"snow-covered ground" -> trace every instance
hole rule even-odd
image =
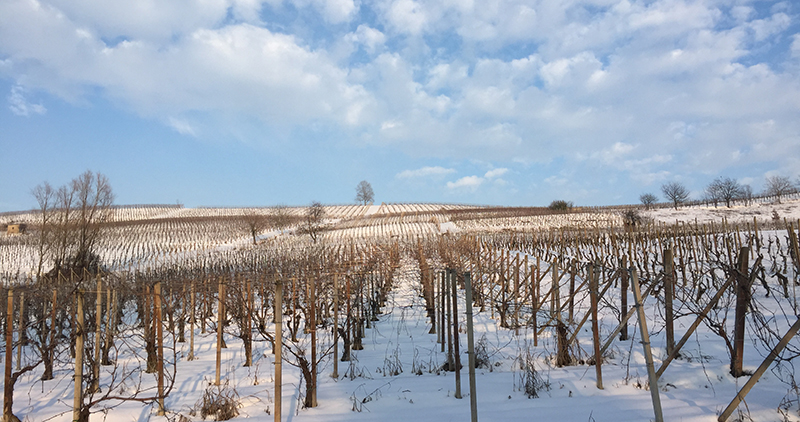
[[[299,371],[284,362],[283,387],[283,421],[464,421],[470,418],[468,373],[465,367],[461,372],[463,399],[455,399],[454,373],[440,370],[446,358],[430,329],[420,289],[418,263],[405,257],[395,277],[395,286],[377,323],[366,331],[363,351],[353,351],[353,361],[339,363],[339,378],[333,379],[331,359],[322,360],[317,408],[300,409],[301,388]],[[636,319],[631,319],[629,341],[615,341],[602,368],[604,389],[596,388],[595,367],[584,364],[558,368],[553,363],[555,344],[551,329],[546,329],[534,348],[532,331],[524,327],[518,331],[500,328],[488,309],[482,313],[475,309],[475,340],[484,339],[491,366],[477,370],[477,393],[479,420],[490,421],[518,420],[571,421],[645,421],[654,419],[650,394],[645,388],[647,375]],[[683,350],[683,359],[674,362],[660,380],[659,387],[665,420],[711,422],[734,396],[747,378],[733,379],[729,374],[728,357],[721,339],[702,327]],[[201,420],[196,410],[205,390],[214,379],[215,335],[196,330],[195,361],[187,361],[188,343],[181,343],[175,388],[166,400],[167,416],[155,416],[155,406],[128,401],[93,415],[91,420],[108,422]],[[245,369],[242,342],[226,335],[227,348],[222,351],[222,380],[235,389],[241,400],[239,419],[272,420],[273,405],[274,359],[268,342],[256,341],[254,366]],[[61,368],[53,381],[40,382],[38,370],[21,378],[15,391],[15,413],[25,421],[67,422],[71,420],[72,385],[70,368]],[[776,410],[785,397],[797,399],[775,373],[768,371],[747,398],[749,417],[757,421],[785,420]],[[653,298],[646,302],[656,367],[665,355],[665,339]],[[530,352],[541,383],[537,398],[528,398],[522,390],[521,357]],[[753,370],[766,354],[764,347],[749,343],[745,355],[745,369]],[[460,291],[459,309],[462,331],[459,335],[462,364],[467,364],[463,291]],[[589,323],[579,334],[580,356],[585,357],[592,351]],[[601,331],[604,338],[616,325],[615,315],[601,307]],[[676,337],[681,336],[693,317],[687,316],[676,323]],[[587,299],[577,304],[576,320],[587,310]],[[321,332],[321,350],[331,337]],[[154,380],[146,376],[142,386],[153,387]],[[757,293],[764,303],[777,303],[763,297],[763,291]],[[797,403],[793,404],[794,414],[789,420],[797,420]]]

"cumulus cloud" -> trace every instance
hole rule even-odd
[[[422,178],[431,177],[442,176],[450,174],[455,173],[455,170],[451,168],[446,168],[438,166],[428,166],[413,170],[405,170],[395,175],[395,177],[399,179],[405,179]]]
[[[28,117],[33,114],[46,114],[46,108],[41,104],[34,104],[29,102],[26,97],[26,91],[24,87],[20,85],[16,85],[11,88],[11,91],[8,97],[9,109],[15,114],[19,116]]]
[[[508,172],[508,168],[496,168],[498,169],[493,169],[486,172],[484,176],[485,179],[493,179],[498,178]]]
[[[745,3],[728,9],[715,3],[675,0],[596,2],[583,1],[536,4],[521,0],[463,1],[405,0],[358,1],[352,0],[294,0],[291,8],[281,0],[245,0],[101,2],[57,0],[11,0],[0,3],[0,76],[75,102],[94,91],[147,116],[155,116],[180,133],[203,136],[190,122],[162,116],[242,116],[291,129],[320,125],[345,137],[380,146],[388,145],[410,156],[537,163],[576,159],[593,161],[606,170],[652,175],[651,179],[682,172],[718,171],[742,162],[773,163],[787,168],[800,132],[800,77],[796,72],[800,49],[800,35],[789,33],[798,16],[789,4],[754,9]],[[42,104],[29,104],[23,91],[8,98],[17,114],[44,112]],[[476,187],[504,176],[486,173],[448,183],[448,188]],[[396,178],[427,177],[411,175],[420,169],[397,173]],[[775,54],[760,54],[770,45]]]
[[[447,188],[453,190],[462,190],[475,191],[485,180],[477,176],[466,176],[459,179],[454,182],[447,182]]]

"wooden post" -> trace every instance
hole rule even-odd
[[[593,342],[595,357],[596,379],[596,385],[598,389],[603,389],[602,374],[602,354],[600,348],[600,346],[598,312],[598,294],[599,276],[598,271],[599,263],[596,262],[594,265],[590,265],[589,270],[590,274],[590,288],[591,304],[592,324]]]
[[[628,304],[627,304],[629,284],[628,273],[625,269],[627,266],[627,258],[623,253],[622,260],[621,282],[620,289],[621,289],[620,294],[621,299],[620,310],[620,322],[622,326],[620,333],[620,340],[624,341],[628,339],[628,329],[627,320],[622,321],[623,316],[628,312]]]
[[[157,370],[158,375],[157,386],[158,390],[157,394],[158,398],[158,407],[157,415],[162,417],[165,413],[164,396],[164,392],[163,341],[162,307],[161,282],[159,281],[155,283],[154,289],[155,301],[154,305],[156,328],[157,354],[158,355]]]
[[[451,282],[452,310],[453,336],[453,362],[455,374],[455,393],[454,397],[458,399],[462,399],[461,390],[461,381],[460,370],[461,366],[460,362],[459,343],[458,317],[457,304],[457,275],[455,270],[449,270]]]
[[[94,361],[92,367],[92,385],[89,389],[95,393],[99,393],[101,390],[99,385],[100,371],[101,347],[100,348],[101,336],[102,314],[102,280],[99,272],[96,277],[97,281],[96,304],[95,326],[94,345]]]
[[[9,422],[13,411],[12,407],[13,399],[13,389],[11,385],[13,364],[12,360],[13,352],[13,323],[14,297],[13,288],[9,288],[7,295],[7,312],[6,317],[5,350],[4,396],[3,407],[3,420]]]
[[[631,274],[632,288],[639,320],[639,325],[648,374],[649,384],[656,422],[664,422],[663,418],[658,385],[658,377],[656,376],[650,344],[650,340],[646,322],[646,316],[641,293],[637,274],[635,268],[631,268]]]
[[[666,348],[669,355],[675,348],[674,333],[674,315],[673,311],[674,291],[675,282],[674,281],[674,272],[673,249],[669,247],[663,251],[665,278],[664,276],[665,314]]]
[[[316,278],[312,276],[308,281],[310,294],[309,301],[309,310],[310,312],[308,324],[310,323],[311,345],[311,379],[312,387],[310,391],[310,407],[317,407],[317,366],[316,335]]]
[[[189,311],[190,327],[190,349],[187,358],[187,360],[191,361],[195,359],[194,352],[194,338],[195,316],[195,285],[193,279],[190,286],[190,307]]]
[[[736,269],[736,273],[731,276],[736,278],[736,302],[735,315],[734,338],[734,351],[731,363],[731,373],[735,378],[743,375],[742,366],[745,335],[746,312],[750,299],[750,285],[748,275],[748,262],[749,252],[748,247],[741,247]]]
[[[800,319],[798,319],[790,328],[757,369],[718,418],[718,422],[725,422],[732,414],[739,404],[746,396],[752,388],[766,371],[774,360],[778,357],[779,353],[787,346],[789,342],[797,333],[800,328]]]
[[[21,353],[25,343],[26,337],[25,310],[25,296],[24,292],[20,292],[19,301],[19,308],[20,312],[19,317],[19,325],[18,323],[19,337],[18,335],[19,344],[17,348],[17,371],[21,368],[22,357],[22,353]],[[9,359],[12,355],[8,355]]]
[[[440,281],[439,295],[440,309],[439,311],[440,315],[440,330],[439,330],[441,338],[441,352],[445,352],[447,341],[447,336],[445,319],[446,315],[445,308],[446,298],[445,279],[445,275],[442,271]]]
[[[443,272],[443,276],[445,296],[445,313],[446,317],[445,319],[447,343],[447,361],[448,371],[454,371],[453,349],[452,319],[452,304],[450,298],[451,291],[450,290],[450,284],[448,279],[449,275],[449,271],[445,269]]]
[[[106,330],[105,343],[103,348],[104,352],[102,363],[104,365],[110,365],[111,363],[108,357],[108,352],[111,347],[112,340],[114,333],[114,315],[116,311],[116,303],[112,301],[112,289],[108,288],[106,290]]]
[[[75,344],[74,392],[73,411],[73,421],[77,421],[81,420],[81,411],[83,404],[83,390],[82,386],[83,370],[84,334],[84,316],[83,312],[84,302],[84,294],[83,290],[78,290],[76,301],[77,302],[76,311]]]
[[[716,304],[730,286],[734,278],[729,278],[727,282],[722,286],[711,300],[701,312],[666,359],[663,360],[661,366],[656,373],[657,377],[661,376],[668,366],[677,356],[682,348],[696,329],[705,318],[708,313]]]
[[[335,274],[333,283],[334,295],[334,304],[333,315],[334,319],[333,330],[333,371],[330,377],[338,378],[338,318],[339,298],[338,275],[339,274]]]
[[[475,358],[474,342],[473,323],[472,300],[472,291],[471,274],[467,271],[464,275],[465,287],[465,300],[467,324],[468,360],[468,365],[470,393],[471,422],[477,422],[477,393],[476,389]]]
[[[224,291],[224,286],[222,277],[220,277],[218,284],[218,296],[219,302],[218,307],[216,351],[216,363],[215,367],[216,371],[215,376],[215,385],[219,387],[221,379],[221,353],[223,338],[223,323],[222,319],[223,317],[222,313],[223,309]]]
[[[283,287],[281,280],[276,280],[275,285],[275,347],[275,391],[274,393],[275,401],[274,422],[281,422],[282,383],[282,306]]]

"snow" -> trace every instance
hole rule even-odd
[[[353,362],[339,362],[340,378],[331,378],[332,365],[329,359],[322,362],[317,409],[299,409],[300,373],[289,365],[283,364],[283,421],[465,421],[470,415],[465,332],[459,334],[462,356],[462,399],[454,398],[454,373],[439,370],[446,359],[430,330],[419,285],[417,262],[405,257],[396,277],[396,285],[379,319],[367,332],[362,351],[353,351]],[[475,308],[475,339],[486,336],[492,368],[477,370],[477,391],[479,420],[525,420],[594,421],[651,420],[653,415],[650,392],[642,388],[648,377],[635,319],[630,324],[631,341],[614,341],[608,361],[603,366],[604,390],[597,389],[594,366],[582,365],[559,368],[553,367],[554,340],[548,328],[539,339],[539,346],[533,347],[533,331],[524,328],[519,331],[499,328],[488,309],[484,313]],[[673,363],[659,381],[665,420],[712,422],[747,378],[736,380],[729,375],[727,357],[720,339],[702,329],[683,351],[684,358]],[[187,361],[188,342],[181,345],[175,388],[166,400],[168,414],[164,417],[155,416],[155,406],[127,401],[91,418],[112,422],[173,420],[178,414],[195,421],[201,418],[191,413],[214,378],[215,333],[202,334],[196,330],[195,361]],[[228,347],[222,351],[223,380],[236,389],[242,401],[238,419],[272,420],[274,361],[267,341],[255,342],[255,366],[244,369],[242,343],[234,337],[225,336]],[[40,382],[36,370],[21,379],[15,391],[15,413],[27,421],[67,422],[71,420],[72,386],[70,369],[62,367],[53,381]],[[750,417],[758,421],[782,420],[776,410],[788,388],[768,372],[747,398]],[[525,349],[533,354],[537,371],[551,387],[531,400],[520,390],[520,356]],[[665,356],[663,331],[651,332],[656,365]],[[765,352],[750,348],[745,352],[747,370],[756,368]],[[616,326],[615,317],[607,312],[601,316],[601,331],[607,333]],[[583,351],[591,351],[590,328],[584,328],[578,339]],[[691,318],[684,318],[676,325],[677,337],[689,325]],[[462,330],[465,325],[463,294],[461,290],[459,307]],[[387,374],[387,367],[399,364],[403,371],[395,376]],[[649,325],[656,316],[651,301],[647,311]],[[145,386],[153,386],[154,380],[145,376]],[[323,344],[330,337],[320,331]],[[422,375],[412,373],[419,366]],[[586,309],[583,301],[577,309]]]
[[[303,391],[299,369],[283,363],[283,421],[464,421],[470,418],[470,393],[466,366],[461,372],[462,399],[455,399],[454,373],[440,370],[446,359],[429,324],[420,290],[418,262],[406,256],[396,274],[394,287],[378,321],[367,331],[363,351],[352,351],[352,362],[339,362],[339,378],[333,379],[331,358],[323,359],[319,373],[318,408],[302,409],[299,400]],[[635,317],[629,322],[630,341],[614,340],[602,366],[604,389],[596,388],[595,367],[585,364],[560,368],[554,366],[555,341],[552,328],[546,328],[533,347],[533,331],[525,326],[516,331],[501,327],[489,308],[482,312],[475,308],[475,341],[485,337],[492,369],[477,369],[477,392],[479,420],[646,421],[654,417],[639,329]],[[681,352],[682,357],[672,363],[658,382],[665,421],[713,422],[748,378],[733,378],[729,373],[729,356],[723,340],[702,324]],[[137,402],[106,402],[91,419],[111,422],[150,421],[201,420],[196,406],[215,377],[215,334],[195,329],[195,360],[187,361],[189,343],[178,343],[178,362],[175,388],[166,399],[167,416],[157,416],[154,404]],[[272,420],[274,363],[270,343],[256,336],[253,367],[243,368],[244,352],[241,340],[226,334],[227,349],[222,350],[222,379],[238,392],[241,402],[239,419]],[[69,422],[72,417],[73,383],[71,366],[57,366],[55,380],[40,382],[41,368],[22,376],[15,389],[14,413],[26,422]],[[790,361],[772,365],[747,397],[743,416],[756,421],[798,420],[798,395],[786,381],[795,374]],[[758,204],[731,208],[695,207],[646,211],[646,215],[665,223],[719,221],[723,216],[731,222],[771,221],[773,210],[791,222],[800,218],[800,200],[776,204]],[[756,282],[754,299],[782,334],[794,320],[794,298],[787,300],[777,295],[767,296]],[[661,306],[654,298],[647,298],[645,307],[656,369],[666,356],[666,343]],[[531,353],[537,372],[550,388],[539,391],[539,398],[528,398],[521,389],[520,355]],[[748,323],[744,368],[752,372],[769,352],[753,334],[753,321]],[[610,289],[601,308],[599,322],[603,339],[617,326],[617,318],[608,303],[619,304],[619,289]],[[126,339],[120,364],[140,365],[144,348],[134,329],[121,334]],[[584,360],[592,351],[591,325],[587,323],[578,334],[579,354]],[[694,321],[685,304],[680,304],[675,328],[677,340]],[[467,365],[466,332],[459,333],[462,364]],[[320,351],[331,342],[330,330],[319,330]],[[580,319],[589,306],[587,298],[577,302],[576,319]],[[440,232],[458,232],[458,227],[452,221],[439,224]],[[152,375],[144,375],[142,386],[152,393],[155,381]],[[764,237],[785,238],[786,230],[761,232]],[[466,325],[462,289],[459,306],[462,331]],[[244,237],[225,248],[247,245],[251,239]],[[274,231],[261,234],[260,241],[281,236]],[[786,418],[777,409],[785,403],[791,406]],[[376,214],[381,206],[370,206],[365,215]],[[396,376],[386,372],[392,367],[403,368]],[[778,289],[772,274],[767,274],[772,289]],[[791,343],[796,350],[800,341],[797,337]],[[542,283],[550,283],[548,274]]]

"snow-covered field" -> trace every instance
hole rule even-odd
[[[333,366],[330,355],[322,359],[319,376],[318,407],[305,409],[300,400],[304,390],[299,369],[283,362],[283,421],[461,421],[470,419],[470,396],[468,375],[464,291],[459,291],[461,371],[461,399],[455,398],[455,373],[442,370],[446,358],[430,329],[422,293],[420,263],[410,254],[404,254],[394,275],[394,285],[384,309],[363,340],[364,350],[354,351],[351,362],[338,362],[339,377],[331,377]],[[518,330],[500,327],[499,319],[488,306],[482,313],[475,307],[475,338],[490,363],[476,371],[478,420],[643,421],[655,419],[637,318],[630,319],[628,341],[615,340],[605,355],[602,370],[603,389],[598,389],[594,366],[586,363],[593,353],[591,323],[584,324],[573,352],[580,361],[574,366],[555,367],[556,342],[553,327],[544,328],[535,347],[533,329],[524,323]],[[730,374],[730,357],[724,339],[703,323],[659,380],[658,388],[666,421],[714,421],[749,377],[734,378]],[[167,415],[156,416],[157,406],[150,402],[108,400],[94,407],[91,421],[201,421],[198,409],[205,391],[214,390],[216,334],[195,328],[194,360],[188,360],[189,342],[178,343],[174,387],[165,401]],[[226,333],[227,348],[222,351],[222,380],[240,399],[238,419],[272,420],[274,410],[274,357],[269,341],[256,335],[253,367],[244,367],[243,341]],[[800,351],[800,339],[795,338],[777,363],[763,376],[730,420],[779,421],[800,421],[800,394],[794,381],[793,357]],[[53,380],[40,381],[41,367],[22,376],[14,389],[14,413],[24,421],[63,422],[72,420],[73,370],[64,350]],[[744,371],[753,371],[767,355],[772,344],[764,344],[757,332],[765,326],[782,335],[797,318],[796,285],[792,282],[786,299],[774,274],[783,263],[762,248],[770,295],[756,282],[752,301],[766,320],[748,320],[744,359]],[[462,233],[488,224],[485,219],[468,224],[429,218],[432,207],[410,207],[416,217],[374,218],[375,223],[343,226],[348,235],[328,233],[330,239],[343,239],[396,236],[395,230],[419,234]],[[774,210],[791,222],[800,218],[800,200],[778,205],[756,205],[728,210],[699,207],[678,210],[658,209],[644,214],[665,223],[720,221],[722,211],[730,222],[737,216],[745,223],[754,215],[770,219]],[[666,356],[663,303],[652,296],[644,301],[656,369]],[[144,357],[139,330],[131,325],[121,335],[117,369],[142,364]],[[600,338],[606,339],[618,323],[619,288],[611,288],[599,307]],[[679,339],[694,320],[693,312],[704,305],[676,300],[675,338]],[[150,373],[115,385],[123,396],[135,388],[152,394],[156,379]],[[209,238],[208,249],[247,247],[247,235],[236,234],[234,241],[225,236],[223,227],[215,235],[222,243]],[[260,248],[279,247],[291,235],[265,231]],[[320,354],[330,348],[332,336],[328,319],[326,329],[318,328]],[[575,320],[580,320],[589,308],[588,294],[576,297]],[[762,238],[777,240],[785,251],[787,230],[762,231]],[[342,212],[375,217],[387,206],[374,206]],[[525,392],[526,376],[535,376],[538,397],[532,398]],[[547,320],[548,303],[539,310],[539,324]],[[110,367],[105,367],[101,389],[111,381]],[[790,259],[786,273],[790,281],[797,278]],[[580,217],[551,218],[577,225]],[[532,216],[529,220],[538,227],[547,220]],[[605,228],[614,217],[608,215],[597,226]],[[722,324],[732,327],[732,310]],[[509,219],[509,224],[524,224],[525,219]],[[583,221],[601,221],[594,213]],[[132,320],[135,308],[126,311],[127,319]],[[308,335],[301,335],[300,343],[306,344]],[[170,373],[172,357],[165,358]],[[550,283],[548,273],[541,282]],[[525,252],[511,250],[522,257]]]

